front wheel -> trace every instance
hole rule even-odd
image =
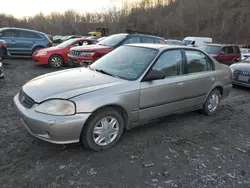
[[[87,148],[91,149],[95,151],[99,151],[108,149],[114,146],[120,139],[122,135],[124,127],[124,120],[120,113],[115,110],[116,109],[110,108],[106,108],[102,110],[101,110],[94,114],[93,115],[84,127],[82,131],[81,137],[81,141],[85,146]]]
[[[203,106],[203,110],[202,110],[204,114],[209,116],[215,114],[218,108],[220,101],[221,96],[220,92],[216,89],[212,91],[209,95],[206,101]]]
[[[61,56],[57,55],[54,55],[50,57],[49,60],[49,66],[53,68],[58,68],[62,67],[62,66],[64,62],[63,58]]]

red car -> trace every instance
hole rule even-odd
[[[69,66],[84,66],[88,65],[92,63],[101,57],[105,55],[113,50],[118,47],[124,44],[137,43],[158,43],[165,44],[165,42],[163,38],[157,36],[145,34],[131,34],[124,33],[120,34],[115,34],[105,38],[99,42],[95,45],[92,45],[80,47],[76,47],[71,49],[68,55],[68,62]]]
[[[70,50],[70,48],[78,46],[83,46],[92,44],[96,44],[96,40],[83,38],[73,38],[75,39],[70,39],[56,46],[42,49],[38,50],[37,51],[33,53],[32,58],[37,62],[40,64],[48,64],[50,67],[57,68],[61,67],[62,65],[67,63],[68,61],[68,54]]]
[[[219,62],[225,64],[230,65],[236,62],[240,61],[241,57],[241,53],[239,47],[236,45],[230,45],[212,44],[206,44],[198,47],[203,50],[213,57]]]

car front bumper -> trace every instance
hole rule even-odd
[[[91,114],[89,113],[76,114],[71,116],[56,116],[38,113],[33,109],[37,106],[35,105],[29,109],[25,108],[19,101],[19,93],[14,98],[14,103],[16,106],[20,115],[22,121],[25,127],[29,133],[36,137],[45,141],[57,144],[63,144],[76,143],[80,141],[80,137],[83,125]]]
[[[250,84],[248,83],[241,82],[234,80],[232,82],[233,85],[236,85],[250,88]]]

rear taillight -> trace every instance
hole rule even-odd
[[[2,46],[6,48],[7,48],[7,44],[5,43],[3,43]]]
[[[49,46],[53,46],[53,42],[48,43],[51,45]]]

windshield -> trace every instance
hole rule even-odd
[[[183,40],[183,42],[187,45],[191,44],[192,40]]]
[[[207,45],[202,45],[198,47],[202,50],[203,50],[209,54],[219,54],[221,50],[221,46],[217,46]]]
[[[128,34],[115,34],[117,35],[112,35],[108,37],[107,37],[96,44],[98,44],[100,45],[113,47],[115,46],[119,43],[124,39],[125,39]]]
[[[122,46],[109,53],[93,63],[94,64],[90,65],[90,69],[95,70],[101,72],[105,72],[116,77],[117,77],[128,80],[135,80],[139,78],[150,64],[157,55],[158,54],[158,50],[154,49],[139,47],[131,46]]]
[[[73,43],[79,39],[70,39],[66,41],[61,43],[55,47],[61,48],[65,48],[72,44]]]

